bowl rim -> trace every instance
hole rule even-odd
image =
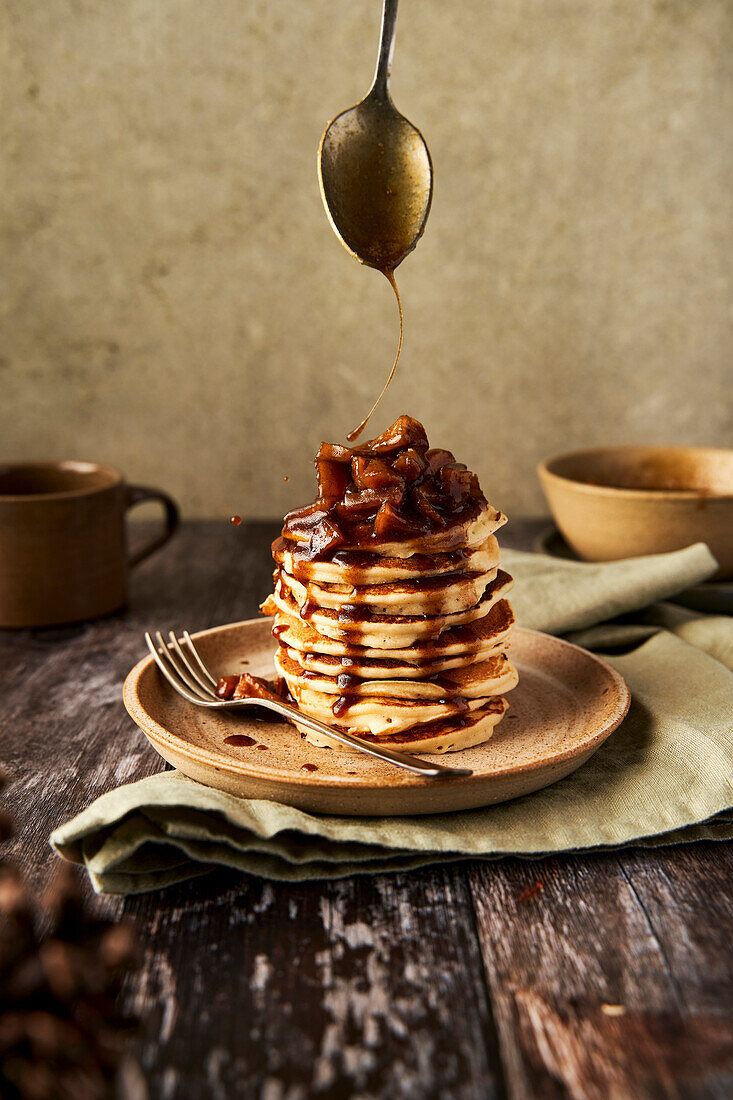
[[[588,494],[656,500],[698,500],[702,497],[710,501],[733,501],[733,488],[724,492],[708,492],[700,489],[632,488],[593,484],[553,471],[552,465],[565,459],[635,452],[646,452],[650,455],[664,453],[733,456],[733,448],[696,446],[628,444],[585,448],[580,448],[555,454],[537,463],[536,470],[539,479],[558,482]]]

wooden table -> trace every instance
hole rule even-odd
[[[137,1051],[153,1098],[257,1097],[263,1100],[442,1098],[594,1098],[729,1097],[733,1094],[731,845],[707,843],[665,849],[529,860],[448,864],[413,873],[357,877],[333,883],[279,884],[223,873],[131,900],[103,899],[100,908],[136,919],[145,961],[125,986],[124,1001],[145,1020]],[[167,548],[135,572],[131,610],[87,626],[0,634],[0,670],[5,717],[2,752],[14,781],[7,798],[19,829],[10,846],[40,886],[57,862],[48,845],[48,833],[110,787],[160,771],[162,763],[121,706],[121,683],[143,652],[142,631],[151,626],[199,629],[253,616],[272,582],[268,547],[275,525],[251,524],[237,530],[223,522],[187,524]],[[507,529],[503,544],[530,547],[538,524],[514,522]]]

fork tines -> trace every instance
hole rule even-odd
[[[145,632],[145,640],[158,668],[171,686],[182,696],[192,703],[208,705],[221,702],[215,691],[217,682],[204,662],[194,644],[188,631],[183,630],[183,641],[186,647],[185,651],[174,631],[168,631],[169,642],[166,643],[160,631],[154,631],[155,643],[149,632]]]

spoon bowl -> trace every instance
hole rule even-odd
[[[433,171],[428,147],[420,131],[396,109],[390,95],[389,85],[398,0],[384,0],[379,58],[372,88],[361,102],[337,115],[327,126],[320,143],[318,160],[319,180],[324,204],[333,229],[348,251],[363,263],[385,273],[392,272],[414,248],[424,230],[432,199]]]
[[[319,154],[319,176],[324,203],[333,229],[349,252],[366,265],[384,272],[393,271],[415,247],[424,230],[432,198],[432,165],[428,149],[420,131],[397,111],[393,104],[370,93],[362,102],[338,115],[328,126],[322,138]]]

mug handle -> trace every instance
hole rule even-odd
[[[148,501],[157,501],[161,503],[165,511],[165,528],[163,532],[137,551],[129,556],[128,565],[132,567],[138,564],[164,545],[173,535],[179,525],[179,509],[174,500],[167,494],[161,490],[137,485],[129,485],[127,489],[125,508],[127,510],[140,503]]]

